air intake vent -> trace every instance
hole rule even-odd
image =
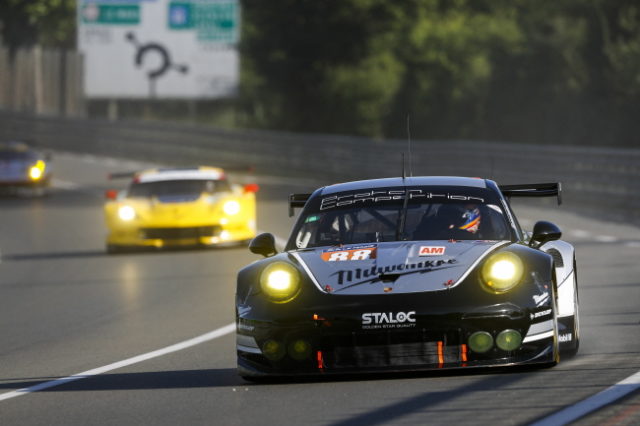
[[[558,250],[554,249],[550,249],[546,252],[549,254],[553,257],[554,261],[556,267],[563,267],[564,265],[563,259],[562,256]]]

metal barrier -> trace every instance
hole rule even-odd
[[[177,164],[209,164],[224,167],[253,166],[256,174],[313,179],[326,184],[341,181],[401,175],[401,153],[407,151],[407,142],[403,140],[376,140],[354,137],[243,130],[228,130],[195,125],[41,117],[16,113],[0,112],[0,139],[30,139],[47,148]],[[504,184],[555,181],[562,181],[564,198],[569,207],[603,216],[610,220],[625,220],[640,224],[640,149],[615,149],[500,143],[477,141],[426,140],[412,142],[412,166],[414,175],[454,175],[487,177]]]

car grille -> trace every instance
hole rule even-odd
[[[384,367],[397,367],[417,365],[436,365],[450,363],[457,363],[463,361],[462,348],[460,344],[459,332],[453,332],[438,334],[420,331],[400,333],[396,330],[372,334],[360,333],[353,333],[348,336],[335,336],[325,341],[323,346],[327,349],[323,352],[325,366],[330,369]]]
[[[165,228],[143,228],[140,230],[142,239],[161,239],[165,240],[178,239],[194,239],[202,237],[210,237],[219,235],[222,227],[216,226],[202,226],[200,227]]]

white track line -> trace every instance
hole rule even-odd
[[[53,387],[65,384],[70,382],[95,376],[106,372],[124,367],[185,349],[226,335],[235,331],[235,323],[231,323],[215,330],[185,341],[150,352],[107,365],[59,379],[41,383],[33,386],[2,394],[0,394],[0,401],[6,400]]]
[[[572,235],[578,238],[587,238],[591,236],[591,234],[587,231],[580,229],[574,229],[569,231],[571,235]]]
[[[69,181],[62,180],[54,178],[53,180],[52,178],[52,186],[56,188],[67,190],[75,190],[81,187],[80,186],[80,185],[76,183]]]
[[[599,235],[595,237],[595,240],[599,242],[608,243],[616,242],[619,240],[616,237],[608,235]]]
[[[640,388],[640,370],[638,372],[599,393],[576,404],[566,408],[552,415],[542,419],[529,426],[547,426],[564,425],[574,421],[619,399]]]

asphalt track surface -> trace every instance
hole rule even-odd
[[[3,399],[2,395],[122,361],[182,342],[229,325],[234,319],[234,290],[236,270],[258,258],[245,248],[149,253],[109,256],[104,253],[103,190],[114,185],[105,180],[106,173],[139,168],[140,164],[64,154],[55,156],[56,182],[52,194],[47,198],[0,197],[0,425],[100,424],[341,425],[422,424],[530,424],[572,406],[640,371],[640,228],[585,218],[553,206],[516,208],[525,226],[531,227],[536,219],[554,220],[577,249],[581,308],[581,348],[579,354],[550,369],[344,377],[339,379],[256,384],[243,381],[235,372],[235,337],[233,331],[185,348],[60,385]],[[304,182],[293,184],[272,179],[257,179],[263,184],[259,197],[259,228],[285,238],[291,225],[285,202],[288,192],[313,189]],[[576,421],[580,424],[640,424],[640,392],[637,388],[625,397]]]

